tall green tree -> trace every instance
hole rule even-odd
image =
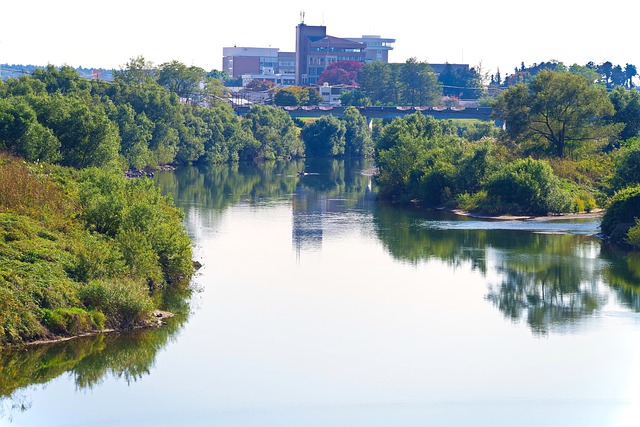
[[[47,67],[34,70],[32,77],[44,83],[47,91],[50,94],[56,93],[67,94],[82,92],[88,93],[90,84],[86,79],[82,79],[74,69],[68,66],[64,66],[59,69],[50,64]]]
[[[346,131],[344,123],[335,117],[331,116],[324,116],[319,119],[306,125],[301,132],[301,137],[305,144],[305,152],[308,157],[335,157],[344,155],[345,151],[345,133]]]
[[[630,88],[634,87],[633,81],[633,78],[637,76],[638,74],[636,66],[632,64],[627,63],[624,70],[625,76],[627,80],[627,88],[632,89]]]
[[[573,148],[588,141],[607,141],[615,136],[620,126],[607,125],[604,119],[614,114],[613,106],[604,88],[589,84],[584,77],[565,72],[555,72],[546,70],[539,73],[529,87],[520,84],[510,88],[501,94],[493,105],[496,114],[506,121],[506,135],[515,142],[530,140],[546,143],[552,152],[559,157],[564,157],[568,148]]]
[[[625,140],[637,136],[640,132],[640,93],[635,90],[628,90],[618,85],[609,95],[610,99],[614,107],[615,111],[611,119],[613,123],[617,123],[624,124],[624,128],[620,131],[620,139]]]
[[[367,123],[367,119],[363,116],[357,108],[352,106],[345,109],[342,117],[345,127],[345,155],[349,157],[372,157],[374,148],[371,131]]]
[[[232,108],[226,105],[218,105],[214,107],[195,110],[194,114],[199,114],[205,124],[206,123],[210,131],[209,136],[204,142],[204,155],[200,158],[200,162],[214,164],[240,160],[240,153],[253,151],[259,149],[259,142],[255,139],[251,133],[242,127],[241,120],[234,112]]]
[[[74,96],[66,96],[56,93],[50,96],[44,96],[34,100],[34,109],[38,116],[38,120],[51,130],[60,143],[61,164],[78,168],[83,168],[93,166],[104,166],[117,159],[120,146],[120,137],[117,125],[108,118],[102,105],[89,104],[81,98]]]
[[[317,105],[323,101],[323,100],[316,88],[299,86],[292,86],[289,87],[277,89],[274,95],[274,104],[278,106],[308,106]]]
[[[446,64],[443,72],[437,78],[443,86],[443,94],[449,96],[454,96],[459,98],[476,99],[480,97],[484,93],[484,89],[480,75],[475,68],[463,69],[456,69],[450,64]]]
[[[60,160],[60,143],[51,130],[39,123],[35,112],[23,97],[11,97],[7,99],[0,99],[0,150],[6,150],[22,157],[29,161],[55,162]]]
[[[283,110],[267,106],[254,105],[248,113],[243,117],[243,126],[247,131],[251,132],[259,144],[255,145],[251,145],[242,150],[241,158],[262,159],[281,159],[291,157],[301,157],[304,153],[304,145],[298,136],[299,131],[289,114]]]
[[[436,75],[432,68],[425,62],[420,62],[415,58],[409,58],[403,65],[400,71],[401,95],[401,104],[414,106],[419,105],[436,105],[439,101],[442,92]]]
[[[201,68],[193,66],[188,67],[180,62],[175,60],[160,65],[157,77],[157,82],[176,94],[187,103],[197,103],[201,98],[202,91],[199,84],[203,83],[207,74],[205,70]]]
[[[396,83],[392,80],[391,65],[380,61],[375,62],[367,63],[360,71],[358,81],[360,85],[360,89],[363,94],[371,100],[372,104],[377,105],[394,103],[392,86]]]
[[[147,60],[142,55],[129,60],[120,70],[114,71],[114,80],[119,83],[135,85],[140,85],[154,80],[157,73],[157,69],[152,62]]]

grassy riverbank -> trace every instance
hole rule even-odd
[[[120,173],[93,169],[77,170],[45,164],[32,164],[0,153],[0,345],[15,344],[61,336],[71,336],[106,329],[128,329],[148,324],[154,309],[162,307],[162,292],[186,285],[193,272],[190,241],[182,225],[180,212],[149,180],[127,180]]]

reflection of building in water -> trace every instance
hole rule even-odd
[[[375,203],[375,193],[372,188],[372,176],[368,173],[368,169],[363,172],[358,167],[354,173],[350,168],[342,166],[336,169],[319,168],[315,165],[310,169],[322,171],[299,175],[299,180],[293,194],[292,209],[292,240],[298,257],[302,250],[321,251],[324,240],[329,237],[342,236],[366,226],[371,220],[371,204]],[[330,163],[335,168],[338,163]]]
[[[298,257],[301,250],[318,250],[322,248],[323,230],[323,216],[328,210],[328,200],[325,194],[319,194],[315,191],[306,189],[301,185],[298,185],[294,194],[293,201],[293,220],[292,229],[293,241]]]

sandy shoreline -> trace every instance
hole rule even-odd
[[[457,215],[465,216],[474,218],[492,220],[515,220],[548,221],[558,220],[577,219],[593,219],[600,218],[604,215],[604,210],[596,210],[591,212],[558,214],[554,215],[540,216],[527,216],[507,215],[493,216],[476,214],[466,211],[458,209],[455,209],[451,211]]]

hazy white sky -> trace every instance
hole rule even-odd
[[[609,61],[623,66],[630,63],[640,67],[640,4],[626,0],[591,1],[543,0],[532,2],[484,2],[475,0],[439,1],[396,0],[359,2],[344,0],[217,1],[187,0],[174,1],[124,0],[90,1],[68,0],[0,0],[0,63],[120,68],[131,58],[141,55],[156,64],[176,60],[208,70],[222,68],[222,48],[227,46],[276,47],[284,51],[294,51],[296,25],[300,22],[300,11],[305,10],[305,23],[309,25],[326,25],[328,34],[339,37],[358,37],[368,33],[396,39],[390,62],[402,62],[411,57],[432,63],[467,63],[474,67],[479,64],[492,75],[499,66],[504,77],[523,61],[527,65],[555,59],[566,64]]]

